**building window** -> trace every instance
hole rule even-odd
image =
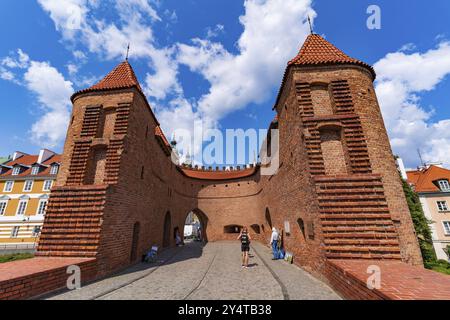
[[[33,175],[37,175],[39,172],[39,166],[33,166],[32,169],[31,174]]]
[[[30,192],[32,189],[33,185],[33,181],[32,180],[29,180],[25,181],[25,182],[23,191],[26,192]]]
[[[450,235],[450,221],[443,221],[444,230],[446,235]]]
[[[40,215],[44,215],[46,210],[47,202],[47,200],[41,200],[39,203],[37,214]]]
[[[6,210],[7,205],[7,201],[1,201],[0,204],[0,216],[4,215]]]
[[[27,201],[25,200],[21,200],[19,203],[17,211],[17,213],[15,214],[20,215],[24,215],[25,213],[25,212],[27,205]]]
[[[18,236],[19,231],[20,227],[18,226],[14,226],[11,232],[11,238],[17,238]]]
[[[11,192],[13,188],[14,182],[15,181],[6,181],[5,183],[4,192]]]
[[[53,181],[51,180],[45,180],[44,183],[43,187],[43,191],[50,191],[51,187],[52,187]]]
[[[17,166],[13,168],[12,175],[16,175],[20,174],[20,169],[22,169],[18,166]]]
[[[449,180],[439,180],[438,182],[440,190],[443,191],[450,191],[450,185],[448,181]]]
[[[52,165],[50,170],[50,174],[55,175],[58,173],[59,166],[57,165]]]
[[[448,211],[448,206],[446,201],[437,201],[438,210],[441,211]]]

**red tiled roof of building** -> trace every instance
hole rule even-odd
[[[143,93],[139,83],[133,69],[128,61],[124,61],[117,66],[108,74],[100,81],[94,85],[86,89],[84,89],[73,94],[71,98],[73,102],[73,100],[78,94],[92,92],[109,90],[126,89],[136,87],[139,91],[139,92]]]
[[[344,53],[339,49],[319,35],[317,34],[311,34],[306,39],[300,51],[297,56],[287,63],[290,65],[310,65],[333,64],[356,64],[368,68],[375,79],[375,72],[373,68],[367,64],[359,60],[350,57]]]
[[[440,190],[438,186],[435,182],[442,179],[450,181],[450,170],[446,169],[434,165],[430,165],[427,169],[410,171],[407,172],[408,182],[414,185],[415,192],[439,192]]]
[[[3,165],[7,166],[12,167],[18,164],[30,167],[23,171],[19,174],[13,177],[22,177],[31,175],[31,167],[32,165],[37,163],[39,155],[24,155],[16,159],[8,162]],[[54,163],[60,163],[62,158],[60,154],[55,154],[41,164],[48,167],[42,170],[36,175],[32,175],[34,177],[51,175],[49,170],[51,170],[50,165]],[[4,172],[4,173],[0,174],[0,177],[12,176],[12,169],[8,169],[10,170]]]
[[[182,167],[179,169],[188,177],[196,179],[205,180],[229,180],[248,177],[252,175],[256,172],[256,167],[243,169],[244,170],[232,170],[228,171],[224,170],[216,171],[198,170]]]
[[[13,166],[17,164],[28,166],[30,166],[35,163],[36,163],[39,157],[39,155],[24,155],[20,157],[14,160],[13,160],[6,163],[4,164],[8,166]]]

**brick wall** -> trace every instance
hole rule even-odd
[[[259,171],[245,178],[225,180],[201,180],[187,177],[170,159],[153,133],[158,125],[145,98],[135,89],[81,94],[75,98],[71,124],[68,130],[60,174],[58,175],[56,192],[51,196],[38,254],[49,256],[91,256],[97,259],[97,276],[105,275],[134,263],[153,245],[174,245],[174,228],[182,230],[187,214],[194,209],[201,217],[208,240],[234,239],[237,235],[225,232],[225,226],[259,226],[250,230],[252,236],[259,241],[268,241],[272,225],[280,229],[289,222],[291,233],[283,235],[285,248],[294,254],[296,263],[319,275],[329,273],[326,259],[393,259],[418,265],[422,260],[384,126],[374,92],[371,77],[363,67],[342,67],[288,68],[287,80],[277,107],[278,119],[274,126],[280,128],[280,168],[274,176],[261,176]],[[326,105],[318,113],[317,104]],[[327,90],[316,90],[318,83]],[[96,156],[98,149],[106,151]]]
[[[67,282],[69,275],[67,271],[68,266],[76,265],[80,267],[82,283],[92,280],[96,274],[97,268],[95,259],[59,258],[45,258],[40,257],[32,259],[17,261],[6,263],[0,266],[0,300],[12,300],[33,298],[57,290],[67,288]]]

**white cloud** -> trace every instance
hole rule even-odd
[[[222,33],[226,32],[225,31],[225,29],[224,25],[220,24],[217,24],[214,28],[208,27],[207,30],[207,36],[206,34],[207,39],[210,39],[216,37]]]
[[[289,60],[298,52],[299,46],[308,34],[308,27],[305,21],[307,15],[316,16],[311,7],[311,1],[287,0],[246,0],[245,5],[245,14],[239,18],[244,30],[237,43],[239,53],[235,55],[229,52],[219,43],[212,42],[208,40],[194,39],[192,45],[179,45],[179,61],[205,77],[211,84],[209,92],[201,97],[198,103],[198,110],[202,115],[217,121],[232,112],[245,107],[250,103],[260,103],[266,101],[270,96],[272,91],[280,84],[284,68]]]
[[[98,0],[38,0],[39,3],[50,15],[55,24],[56,29],[62,33],[64,39],[73,39],[75,35],[85,27],[87,22],[86,18],[91,6],[98,6]]]
[[[394,151],[404,158],[408,166],[413,167],[419,164],[417,149],[421,150],[424,160],[429,161],[443,161],[446,165],[450,165],[450,120],[443,120],[435,122],[431,120],[434,110],[421,105],[420,94],[434,90],[450,73],[450,43],[443,41],[435,49],[431,49],[424,53],[416,52],[410,54],[400,51],[388,54],[374,65],[378,75],[376,83],[376,90]],[[438,106],[442,108],[447,106]]]
[[[127,20],[131,16],[136,16],[140,19],[145,17],[149,17],[156,21],[161,21],[161,19],[156,12],[152,7],[147,0],[116,0],[116,7],[117,11],[123,20]]]
[[[20,49],[19,50],[18,48],[16,56],[9,56],[5,57],[0,61],[0,65],[1,65],[8,68],[15,69],[15,68],[24,69],[28,67],[29,63],[29,56],[26,54]]]
[[[63,75],[57,69],[53,67],[47,62],[42,62],[32,61],[24,76],[25,85],[29,90],[35,94],[40,105],[43,115],[33,125],[31,129],[32,140],[36,143],[44,147],[55,147],[64,140],[67,128],[67,125],[70,114],[69,108],[70,104],[70,97],[73,92],[72,83],[65,80]]]
[[[193,39],[191,43],[164,47],[158,46],[153,33],[153,24],[163,20],[153,8],[158,6],[158,1],[135,0],[131,1],[119,0],[106,2],[113,5],[120,19],[113,21],[98,18],[97,10],[100,6],[98,1],[86,0],[38,0],[43,8],[48,12],[64,39],[86,47],[89,51],[109,60],[123,59],[127,44],[131,42],[130,59],[146,59],[153,72],[146,74],[144,89],[153,105],[160,106],[166,99],[171,99],[165,108],[159,107],[155,108],[163,127],[170,134],[174,126],[193,129],[195,119],[202,119],[207,127],[217,126],[219,120],[234,111],[244,108],[251,103],[261,103],[267,100],[280,84],[286,63],[298,52],[299,47],[310,30],[305,19],[308,14],[313,18],[317,15],[311,8],[312,0],[248,0],[244,2],[245,14],[239,18],[244,30],[236,44],[238,54],[231,53],[221,43],[212,41],[212,37],[223,31],[225,27],[221,24],[209,30],[206,39]],[[178,77],[178,64],[187,65],[191,71],[201,74],[210,84],[209,90],[196,101],[186,101]],[[169,20],[175,20],[176,16],[169,17],[167,12],[162,15]],[[79,28],[74,31],[74,16]]]
[[[0,66],[0,78],[4,80],[10,81],[14,81],[15,79],[15,74],[8,70],[3,67]]]
[[[67,67],[67,69],[70,75],[72,76],[74,75],[78,72],[79,68],[76,64],[68,64]]]
[[[145,91],[151,97],[157,99],[164,99],[167,95],[180,93],[181,87],[177,78],[178,69],[171,56],[173,50],[169,48],[157,48],[153,34],[151,23],[159,22],[161,19],[149,0],[115,0],[101,3],[107,5],[112,4],[120,19],[115,21],[108,21],[104,19],[100,19],[97,10],[99,6],[99,0],[38,0],[42,7],[49,13],[57,28],[62,34],[64,39],[79,43],[87,47],[90,52],[97,54],[102,58],[110,60],[124,59],[127,46],[131,43],[130,54],[130,59],[146,59],[153,72],[147,73]],[[73,25],[77,26],[75,31]]]

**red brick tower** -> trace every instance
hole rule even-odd
[[[315,225],[326,259],[400,259],[411,264],[421,264],[422,260],[411,219],[376,96],[373,84],[376,75],[372,67],[348,56],[317,34],[310,34],[306,40],[298,55],[289,62],[275,107],[278,113],[281,144],[281,163],[288,162],[293,144],[299,146],[304,150],[294,150],[302,155],[304,162],[297,165],[310,173],[311,181],[305,185],[315,196],[318,212],[307,217]],[[297,145],[292,141],[286,145],[284,139],[298,138]]]
[[[148,133],[142,133],[142,138],[150,132],[154,133],[158,124],[129,63],[125,61],[119,65],[101,81],[90,88],[77,92],[72,96],[73,108],[71,121],[68,130],[65,144],[61,170],[51,194],[37,254],[41,256],[97,257],[100,273],[117,269],[135,261],[143,248],[139,248],[138,234],[140,225],[128,206],[129,195],[137,192],[131,185],[129,191],[124,189],[124,183],[119,183],[119,173],[122,169],[121,176],[133,175],[132,179],[138,180],[141,174],[141,166],[134,167],[132,173],[126,161],[131,165],[136,165],[126,157],[133,152],[136,127],[128,125],[130,117],[136,117],[136,112],[145,110],[144,118],[147,122],[147,128],[138,128]],[[126,143],[133,145],[125,150]]]

